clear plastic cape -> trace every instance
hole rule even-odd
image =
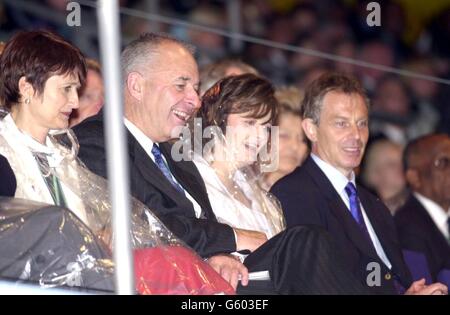
[[[45,146],[38,143],[28,135],[21,132],[15,125],[11,116],[4,112],[0,117],[0,154],[6,157],[16,177],[17,187],[15,197],[50,204],[54,203],[43,178],[50,173],[56,175],[63,189],[67,203],[67,207],[95,236],[95,242],[104,244],[111,253],[114,236],[111,227],[111,205],[106,180],[90,172],[77,157],[78,145],[76,138],[71,130],[50,131],[47,137]],[[233,289],[199,257],[163,225],[161,221],[149,209],[136,199],[132,197],[131,216],[131,236],[134,252],[136,287],[140,294],[205,294],[226,293],[233,294]],[[51,268],[43,268],[43,273],[39,280],[40,286],[64,286],[70,282],[70,274],[51,278]],[[107,272],[96,257],[91,256],[89,267],[111,274],[113,267],[109,263]],[[39,171],[35,156],[38,153],[48,158],[48,172]],[[16,220],[18,225],[23,223],[23,219]],[[181,268],[180,261],[184,262]]]
[[[184,130],[181,140],[188,143],[187,147],[195,148],[185,155],[194,161],[205,183],[210,201],[214,212],[219,222],[227,224],[233,227],[264,232],[269,239],[285,229],[285,222],[280,204],[277,198],[262,188],[260,184],[262,173],[261,162],[256,155],[250,162],[240,161],[239,156],[244,160],[248,158],[240,156],[241,147],[237,147],[229,128],[225,136],[217,126],[208,129],[196,128],[202,130],[201,136],[192,127],[189,131]],[[201,124],[201,120],[195,119],[192,125]],[[234,135],[239,134],[239,130],[235,130]],[[178,146],[173,146],[175,151]],[[265,144],[265,149],[269,150]]]

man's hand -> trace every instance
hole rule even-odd
[[[422,279],[414,282],[411,286],[405,293],[405,295],[447,295],[448,293],[448,287],[440,283],[434,283],[430,285],[425,285],[425,280],[423,277]]]
[[[235,228],[234,230],[236,234],[237,239],[236,240],[236,245],[237,251],[245,250],[249,250],[252,252],[267,241],[267,237],[264,233],[255,231],[240,229]]]
[[[239,279],[241,279],[241,284],[245,287],[248,283],[248,271],[246,267],[236,258],[231,255],[217,255],[210,257],[207,261],[207,263],[228,282],[236,290]]]

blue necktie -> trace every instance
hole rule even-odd
[[[349,198],[350,204],[350,210],[353,217],[361,229],[366,235],[371,243],[372,243],[371,239],[369,235],[367,227],[364,221],[357,192],[356,188],[352,182],[350,182],[346,185],[345,190]]]
[[[156,143],[154,143],[151,151],[155,159],[155,162],[160,170],[163,174],[169,181],[175,189],[184,195],[185,195],[184,189],[175,181],[170,170],[166,164],[163,158],[160,150]]]
[[[357,192],[356,188],[352,182],[350,182],[346,185],[345,190],[349,198],[350,204],[350,210],[354,219],[357,223],[360,228],[366,236],[368,240],[375,250],[376,251],[375,247],[371,239],[361,211],[360,203]],[[406,290],[397,278],[398,277],[394,275],[393,283],[396,290],[398,294],[403,294]]]

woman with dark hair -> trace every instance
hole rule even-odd
[[[66,183],[76,179],[77,165],[75,161],[75,142],[72,151],[60,146],[55,139],[54,133],[67,130],[70,114],[78,105],[78,90],[86,79],[86,66],[84,58],[79,50],[50,32],[39,31],[37,32],[22,32],[15,35],[6,45],[0,59],[0,98],[6,114],[0,122],[0,153],[6,157],[15,174],[18,184],[15,197],[44,202],[70,208],[83,222],[88,223],[85,207],[74,189],[69,187]],[[61,172],[62,165],[72,172]],[[61,177],[68,177],[70,173],[72,180],[61,180]]]
[[[203,152],[194,154],[194,161],[206,184],[209,198],[218,221],[238,228],[263,232],[267,238],[271,238],[285,228],[283,215],[274,197],[258,187],[258,180],[264,162],[277,162],[266,158],[277,148],[270,148],[271,127],[277,120],[278,103],[274,96],[274,90],[270,82],[258,76],[251,74],[226,77],[218,82],[204,94],[202,101],[202,106],[198,114],[201,119],[204,131],[208,134],[213,134],[212,140],[203,146]]]
[[[86,83],[79,95],[79,108],[75,109],[70,118],[70,127],[72,128],[86,119],[97,114],[102,108],[104,104],[104,87],[101,68],[100,64],[95,59],[86,59],[87,68]]]
[[[110,251],[112,245],[111,220],[111,205],[105,180],[97,176],[84,167],[76,158],[78,143],[68,127],[70,114],[79,106],[78,89],[83,85],[86,75],[85,59],[79,50],[58,36],[46,31],[19,32],[7,44],[0,58],[0,101],[5,107],[4,117],[0,119],[0,155],[7,159],[5,168],[1,168],[0,179],[5,175],[2,171],[12,170],[18,182],[14,197],[62,207],[70,210],[90,231],[81,238],[90,243],[107,244]],[[132,198],[131,225],[131,237],[135,253],[136,287],[140,293],[177,294],[209,294],[221,292],[233,293],[231,286],[193,252],[182,244],[144,205]],[[51,259],[35,264],[34,260],[23,265],[39,268],[40,285],[67,285],[73,282],[73,273],[86,269],[97,271],[105,270],[107,274],[111,275],[111,263],[104,265],[105,257],[94,257],[88,252],[86,246],[73,246],[75,260],[66,267],[55,272]],[[6,260],[9,265],[14,265],[14,256],[1,254],[0,265]],[[64,234],[65,219],[60,219],[60,239],[71,238]],[[61,135],[67,136],[71,143],[70,148],[57,141]],[[45,252],[53,252],[53,242],[44,246]],[[24,270],[16,275],[22,279],[31,273]]]
[[[303,96],[301,91],[295,87],[290,86],[288,87],[280,88],[276,90],[275,95],[279,103],[279,111],[278,120],[276,124],[279,128],[279,159],[278,168],[272,172],[265,173],[261,181],[263,188],[269,191],[273,184],[283,177],[292,172],[295,168],[299,167],[306,158],[309,153],[307,141],[302,128],[302,121],[300,111],[301,101]]]

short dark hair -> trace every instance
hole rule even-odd
[[[202,105],[197,116],[202,118],[203,129],[215,125],[219,126],[223,134],[225,135],[228,116],[230,114],[249,114],[246,116],[258,119],[270,114],[268,122],[275,124],[277,120],[278,110],[278,102],[275,97],[275,90],[271,83],[262,77],[252,74],[243,74],[236,76],[229,76],[222,79],[217,82],[209,89],[205,93],[202,99]]]
[[[406,146],[403,152],[403,161],[404,173],[410,169],[415,169],[420,168],[424,166],[424,158],[429,158],[432,153],[433,145],[442,141],[442,139],[447,139],[450,137],[446,134],[428,134],[417,138],[410,141]]]
[[[20,93],[18,83],[21,77],[25,77],[39,95],[43,92],[46,82],[51,76],[68,74],[73,72],[77,74],[81,84],[84,85],[86,74],[86,65],[84,57],[80,50],[57,35],[47,31],[38,31],[20,32],[14,35],[6,45],[3,52],[0,57],[0,101],[2,105],[9,109],[20,101]]]
[[[302,102],[301,109],[302,118],[305,119],[307,118],[312,119],[315,124],[318,124],[323,104],[324,97],[328,92],[335,91],[350,94],[354,93],[360,95],[364,100],[367,107],[369,108],[369,101],[366,92],[358,80],[350,76],[341,73],[333,72],[329,72],[322,75],[311,83],[307,88]]]

